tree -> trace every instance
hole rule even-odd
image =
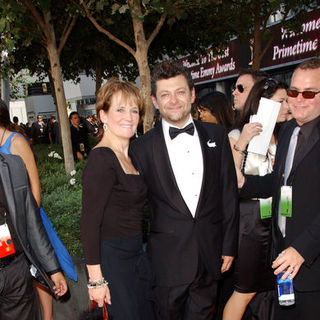
[[[61,52],[65,44],[76,21],[76,17],[71,15],[70,11],[66,10],[65,3],[61,2],[52,4],[50,0],[43,0],[39,1],[33,0],[27,0],[17,1],[11,0],[1,4],[1,18],[0,27],[6,30],[8,36],[6,38],[7,50],[14,51],[15,41],[22,38],[26,46],[31,45],[35,43],[40,44],[46,49],[48,58],[50,65],[50,71],[54,84],[54,88],[61,130],[65,167],[67,172],[71,172],[74,168],[74,161],[72,151],[70,128],[67,113],[66,100],[64,90],[60,61]],[[59,34],[58,41],[56,39],[56,34],[57,30]]]
[[[76,81],[79,75],[84,72],[96,80],[96,92],[98,91],[104,79],[121,74],[122,77],[133,81],[138,75],[137,67],[131,54],[120,47],[114,42],[108,39],[94,27],[90,21],[85,17],[79,17],[71,35],[63,51],[61,62],[64,78],[67,79]]]
[[[207,3],[207,1],[170,0],[138,0],[108,1],[101,0],[99,1],[80,1],[87,17],[98,30],[127,51],[133,56],[137,64],[139,72],[141,87],[141,92],[146,104],[146,111],[144,121],[144,127],[145,131],[151,128],[153,117],[153,112],[151,98],[151,79],[149,61],[148,55],[150,47],[154,40],[158,35],[168,17],[169,23],[173,23],[175,19],[179,19],[186,17],[187,13],[196,8],[201,7],[201,3]],[[117,15],[121,17],[121,28],[117,27],[113,22]],[[189,35],[185,34],[184,38]],[[131,21],[131,25],[127,24]]]
[[[253,52],[252,69],[259,69],[263,56],[271,45],[273,40],[277,33],[282,27],[286,27],[290,29],[296,28],[298,24],[305,16],[308,10],[317,6],[316,2],[312,0],[286,0],[288,1],[278,0],[228,0],[221,1],[218,16],[221,22],[221,26],[227,30],[232,31],[234,35],[239,37],[242,41],[247,42]],[[269,21],[271,17],[276,15],[279,18],[277,24],[271,29],[266,26]],[[294,16],[294,19],[288,19],[290,16]]]

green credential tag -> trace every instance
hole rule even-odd
[[[292,217],[292,186],[282,186],[281,189],[281,206],[280,211],[281,209],[281,215],[287,217]]]
[[[260,201],[260,213],[261,219],[271,218],[272,215],[271,210],[272,197],[265,199],[259,199]]]

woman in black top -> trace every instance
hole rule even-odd
[[[99,90],[96,109],[100,124],[100,141],[90,153],[86,167],[83,174],[83,204],[81,220],[81,237],[89,278],[88,288],[90,300],[95,300],[100,307],[106,301],[109,315],[115,320],[137,320],[142,319],[153,320],[153,305],[149,299],[151,272],[148,260],[142,249],[142,210],[147,191],[145,183],[133,165],[128,155],[129,141],[136,131],[140,116],[143,111],[143,100],[138,89],[134,84],[116,79],[111,79]]]

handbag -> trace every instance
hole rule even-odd
[[[81,316],[79,320],[112,320],[112,318],[108,316],[106,304],[104,303],[103,307],[101,308],[98,307],[96,302],[94,301],[92,301],[91,308],[89,304],[89,310],[84,312]]]

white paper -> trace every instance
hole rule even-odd
[[[265,98],[261,98],[259,104],[258,110],[256,115],[253,115],[250,119],[250,123],[254,122],[258,122],[262,124],[262,132],[257,136],[253,137],[248,146],[248,151],[251,152],[263,155],[267,154],[268,149],[274,129],[278,115],[280,109],[281,103]]]

